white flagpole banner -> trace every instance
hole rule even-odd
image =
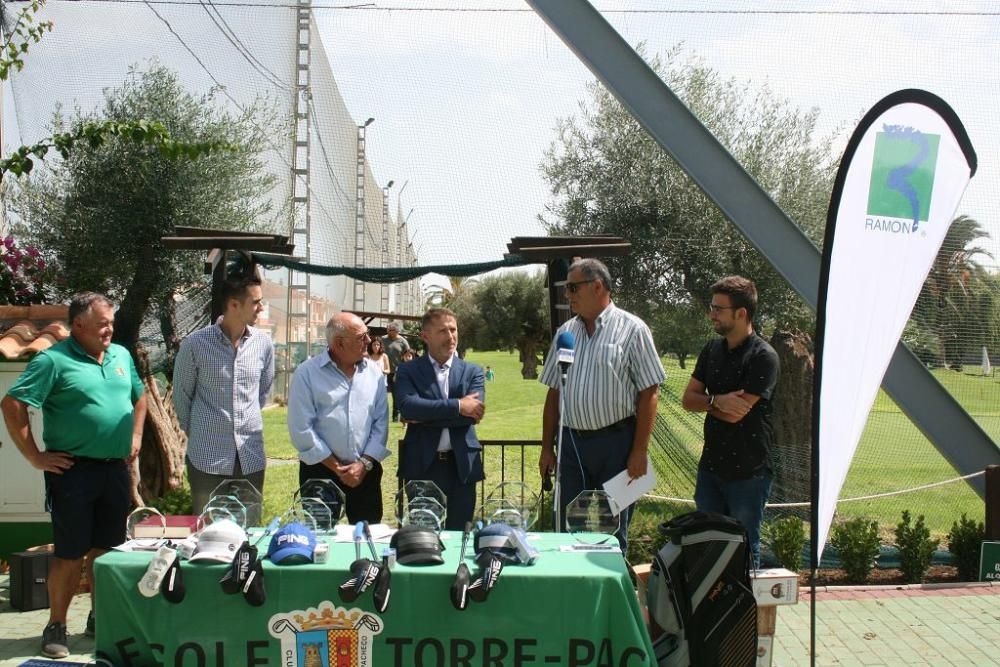
[[[813,567],[818,567],[841,488],[889,362],[968,183],[976,169],[976,156],[960,119],[943,100],[925,91],[905,90],[888,95],[864,117],[849,142],[836,178],[828,216],[821,269],[817,323],[813,434]]]

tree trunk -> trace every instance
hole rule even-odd
[[[522,378],[528,380],[533,380],[538,378],[537,367],[538,363],[537,344],[534,340],[527,339],[523,339],[518,342],[519,356],[522,363]]]
[[[147,414],[143,435],[143,444],[137,461],[132,467],[133,500],[138,504],[145,504],[180,486],[184,469],[184,458],[186,451],[186,438],[177,421],[169,391],[165,397],[161,397],[155,380],[149,372],[147,354],[140,344],[138,352],[140,372],[144,380],[147,409]]]
[[[774,443],[773,460],[775,467],[775,478],[771,495],[771,502],[809,502],[811,486],[812,402],[814,370],[811,338],[806,334],[799,332],[776,331],[770,342],[779,357],[780,365],[780,377],[772,400],[774,432]],[[808,506],[792,510],[795,514],[804,518],[809,516]]]
[[[172,384],[172,379],[174,360],[180,346],[180,339],[177,334],[176,313],[176,307],[171,293],[159,305],[159,320],[161,333],[164,343],[166,355],[166,360],[163,371],[166,376],[168,384]]]
[[[115,328],[113,340],[127,348],[132,354],[138,367],[139,362],[137,346],[143,320],[149,307],[161,271],[160,262],[155,249],[150,247],[145,249],[137,265],[137,270],[115,317]]]
[[[679,367],[681,370],[686,369],[686,359],[688,355],[685,353],[677,352],[675,354],[677,358]]]

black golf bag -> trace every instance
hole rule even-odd
[[[750,580],[750,559],[745,530],[739,522],[724,515],[702,512],[690,512],[661,525],[659,530],[670,539],[653,560],[647,587],[647,605],[649,613],[650,632],[658,667],[678,667],[691,665],[702,667],[721,665],[737,667],[752,666],[756,663],[757,637],[756,606]]]

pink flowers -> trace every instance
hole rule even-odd
[[[28,246],[21,250],[11,234],[2,239],[0,247],[0,303],[15,305],[25,305],[45,302],[45,285],[50,285],[57,279],[53,271],[47,270],[47,266],[38,249],[32,246]]]

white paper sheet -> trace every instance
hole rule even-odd
[[[647,473],[641,477],[631,480],[626,469],[603,484],[604,491],[610,496],[609,501],[612,510],[615,516],[635,502],[646,493],[652,490],[656,483],[656,476],[650,459],[647,455]]]

